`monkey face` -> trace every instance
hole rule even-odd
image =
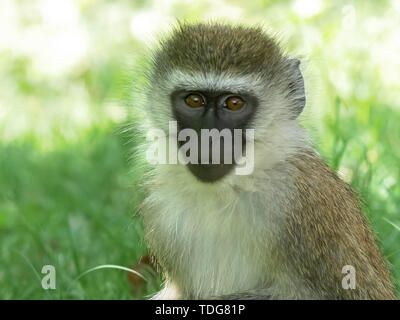
[[[189,162],[187,166],[192,174],[202,181],[211,182],[222,179],[234,168],[238,170],[242,162],[232,155],[237,149],[246,150],[255,150],[259,165],[266,166],[265,157],[271,163],[278,160],[282,151],[281,145],[292,141],[284,141],[293,127],[292,123],[303,110],[305,103],[305,95],[303,78],[300,71],[298,60],[284,56],[275,41],[263,33],[261,29],[220,25],[198,24],[200,25],[185,25],[178,28],[170,36],[160,43],[159,49],[155,51],[152,60],[146,108],[152,126],[166,131],[170,121],[177,121],[179,133],[186,129],[192,129],[197,133],[199,150],[192,158],[199,158],[198,163]],[[223,138],[219,135],[219,150],[210,145],[210,141],[202,139],[201,131],[209,129],[219,132],[228,131],[234,137],[236,129],[241,130],[242,137],[239,144],[235,139],[229,151]],[[211,159],[218,150],[220,163],[200,161],[207,158]],[[254,129],[253,136],[245,139],[246,133],[252,133],[248,129]],[[231,159],[238,160],[230,162],[226,159],[229,154]],[[208,146],[206,154],[202,144]],[[177,137],[179,145],[185,144]]]
[[[190,129],[196,131],[198,139],[198,164],[189,163],[188,167],[191,172],[202,181],[211,182],[218,180],[225,176],[234,167],[235,151],[239,150],[244,150],[246,142],[245,137],[244,130],[250,128],[254,114],[258,106],[258,102],[256,97],[250,93],[244,92],[239,93],[222,90],[176,90],[171,95],[171,103],[174,116],[177,121],[179,130]],[[228,141],[220,134],[224,130],[228,130],[232,139]],[[211,134],[215,133],[215,136],[208,137],[202,136],[202,130],[210,130]],[[234,129],[241,129],[241,139],[234,139],[235,136]],[[213,158],[217,154],[220,163],[213,163]],[[217,146],[213,145],[215,139],[219,139]],[[187,142],[185,141],[179,141],[180,146]],[[208,150],[204,155],[204,147]]]

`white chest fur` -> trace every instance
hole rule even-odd
[[[183,295],[195,298],[233,293],[258,288],[263,284],[273,282],[280,263],[274,253],[274,243],[285,215],[281,211],[282,195],[281,188],[287,188],[287,181],[281,177],[278,182],[273,176],[263,182],[262,192],[254,192],[250,186],[247,191],[236,186],[227,178],[223,183],[211,184],[199,183],[188,173],[187,169],[179,166],[165,166],[157,175],[150,187],[151,191],[145,203],[144,218],[147,234],[147,240],[151,249],[163,267],[167,270],[168,278],[175,283]]]

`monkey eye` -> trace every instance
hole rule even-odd
[[[198,108],[204,106],[205,102],[202,96],[198,94],[191,94],[186,97],[185,101],[188,106],[194,108]]]
[[[230,110],[235,111],[239,110],[243,107],[244,103],[243,99],[241,97],[235,96],[234,97],[230,97],[226,99],[223,106]]]

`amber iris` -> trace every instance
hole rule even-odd
[[[202,107],[205,103],[203,97],[197,94],[190,94],[190,95],[186,97],[185,101],[187,105],[193,108],[197,108]]]
[[[225,107],[230,110],[235,111],[239,110],[243,107],[244,103],[243,99],[242,99],[239,97],[229,97],[225,102]]]

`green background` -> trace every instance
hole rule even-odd
[[[400,285],[400,106],[400,1],[331,1],[317,0],[277,1],[187,1],[182,0],[126,1],[0,1],[0,299],[125,299],[140,298],[157,290],[160,283],[158,278],[139,289],[128,280],[128,272],[116,269],[95,270],[77,278],[92,267],[110,264],[131,268],[146,252],[140,218],[132,217],[143,196],[137,185],[142,173],[136,166],[131,153],[138,141],[125,129],[134,128],[141,115],[133,111],[140,98],[137,92],[144,80],[142,71],[155,40],[179,20],[189,22],[214,20],[263,26],[279,40],[288,53],[301,59],[308,100],[301,121],[309,131],[315,146],[331,166],[359,192],[364,201],[365,212],[377,235],[383,251],[389,262],[398,289]],[[56,290],[42,290],[42,267],[48,263],[56,268]]]

